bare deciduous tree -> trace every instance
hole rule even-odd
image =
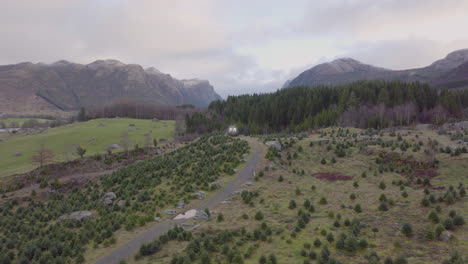
[[[131,142],[130,141],[129,135],[127,131],[125,131],[121,134],[120,145],[125,151],[126,152],[128,152]]]
[[[44,165],[53,161],[54,155],[53,151],[48,148],[47,147],[45,143],[46,142],[41,142],[38,148],[38,149],[34,152],[37,153],[32,156],[32,161],[35,163],[39,164],[39,167],[43,167]]]
[[[152,137],[150,133],[146,133],[145,136],[145,147],[152,147],[153,145],[153,141]]]

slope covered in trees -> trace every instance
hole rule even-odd
[[[468,91],[445,91],[439,92],[428,85],[416,82],[412,83],[393,81],[362,81],[338,86],[302,87],[296,87],[279,90],[275,93],[233,96],[224,101],[215,101],[210,104],[208,113],[196,113],[186,118],[188,131],[193,132],[202,132],[220,129],[230,124],[237,124],[241,132],[253,134],[283,131],[301,131],[317,127],[324,127],[337,124],[360,127],[382,127],[398,125],[406,125],[416,122],[443,122],[450,117],[460,118],[463,114],[463,109],[468,106]]]
[[[116,242],[115,232],[124,229],[129,231],[153,221],[155,216],[162,217],[163,210],[171,207],[181,200],[187,202],[195,198],[192,193],[199,190],[208,191],[213,190],[209,183],[215,182],[220,176],[234,173],[234,169],[241,163],[242,154],[249,152],[248,142],[221,135],[203,136],[194,143],[170,153],[152,158],[118,170],[111,174],[104,175],[98,180],[89,182],[83,186],[62,186],[57,182],[52,182],[46,197],[38,197],[34,194],[26,200],[11,199],[4,197],[0,200],[0,263],[83,263],[86,249],[107,246]],[[105,204],[104,199],[111,191],[116,200]],[[84,216],[78,219],[73,218],[69,215]],[[48,184],[46,180],[41,186],[46,187]]]

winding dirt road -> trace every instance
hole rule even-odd
[[[113,264],[117,263],[121,260],[134,254],[138,251],[142,244],[147,243],[171,229],[176,224],[181,224],[187,220],[178,220],[176,221],[172,220],[168,221],[162,222],[153,226],[148,230],[134,238],[121,247],[114,250],[107,255],[102,257],[95,262],[98,264]],[[201,204],[201,205],[194,209],[200,210],[209,209],[227,199],[233,192],[237,190],[247,181],[251,178],[256,168],[263,156],[263,149],[259,142],[251,143],[251,153],[249,156],[249,160],[245,167],[239,171],[235,179],[222,189],[217,194]]]

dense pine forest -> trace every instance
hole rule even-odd
[[[409,83],[394,81],[361,81],[340,86],[296,87],[279,90],[275,93],[231,96],[224,101],[215,101],[210,104],[208,111],[201,113],[195,113],[186,117],[187,131],[200,133],[223,129],[228,125],[236,124],[242,133],[249,134],[271,133],[285,131],[294,132],[333,125],[343,125],[364,128],[372,127],[379,128],[392,126],[407,125],[418,122],[433,123],[441,123],[451,119],[461,118],[465,115],[464,110],[468,105],[468,91],[442,91],[431,88],[428,84],[415,82]]]

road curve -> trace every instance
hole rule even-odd
[[[148,230],[140,234],[119,248],[115,249],[107,255],[100,258],[96,261],[96,264],[117,264],[120,260],[130,256],[138,251],[142,244],[147,243],[171,229],[176,223],[180,224],[187,220],[179,220],[177,221],[166,221],[154,225]],[[263,155],[263,150],[261,146],[255,146],[252,150],[253,154],[251,153],[249,161],[244,168],[239,171],[235,179],[232,181],[215,195],[203,203],[195,209],[201,210],[208,209],[227,199],[232,193],[240,188],[244,182],[248,180],[253,174]]]

